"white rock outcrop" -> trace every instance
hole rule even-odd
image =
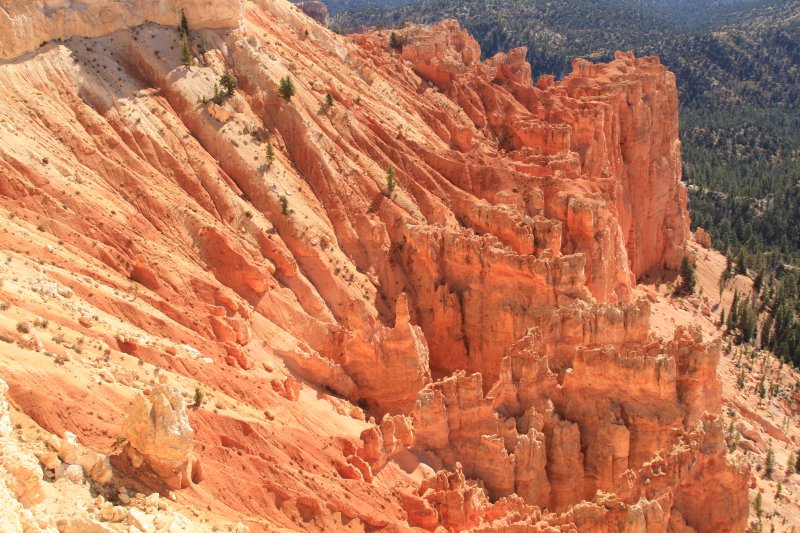
[[[98,37],[149,22],[165,25],[178,26],[184,12],[192,29],[221,29],[239,26],[243,13],[242,3],[237,0],[225,2],[196,2],[185,0],[47,0],[33,2],[26,0],[0,0],[0,58],[12,58],[36,49],[44,42],[73,37]]]
[[[43,473],[36,458],[22,451],[19,447],[13,435],[13,427],[9,414],[9,408],[6,398],[8,387],[4,380],[0,380],[0,531],[38,531],[32,516],[27,508],[39,503],[43,499],[42,482]]]

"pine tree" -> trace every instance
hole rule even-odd
[[[284,215],[289,215],[288,200],[284,195],[279,196],[279,200],[281,208],[281,213]]]
[[[794,452],[792,451],[789,455],[787,462],[787,471],[786,469],[787,476],[792,474],[795,473],[796,467],[796,456]]]
[[[772,316],[768,314],[762,325],[760,341],[760,345],[762,348],[766,348],[770,346],[771,340],[771,333],[773,322]]]
[[[745,380],[745,370],[743,369],[742,368],[737,378],[737,385],[740,389],[744,388]]]
[[[745,262],[745,257],[742,251],[740,251],[736,259],[736,273],[740,275],[747,275],[747,266]]]
[[[695,267],[689,260],[688,256],[684,255],[680,267],[681,282],[675,292],[682,295],[689,295],[694,293],[696,282],[695,271]]]
[[[271,167],[272,163],[273,163],[275,158],[275,154],[274,149],[272,143],[268,140],[265,153],[266,164],[267,168]]]
[[[235,91],[238,86],[238,81],[235,76],[234,76],[227,71],[226,70],[220,79],[220,83],[225,90],[228,97],[232,97]]]
[[[220,89],[219,84],[215,82],[214,94],[212,97],[211,101],[216,104],[218,105],[222,104],[224,100],[224,96]]]
[[[770,448],[767,453],[765,461],[765,466],[764,470],[766,478],[771,479],[774,472],[775,464],[775,457],[774,452],[772,448]]]
[[[295,88],[292,80],[289,75],[288,75],[280,79],[278,91],[281,97],[288,101],[295,95]]]
[[[333,107],[334,103],[334,99],[333,96],[329,93],[327,93],[326,96],[326,105],[328,108]]]
[[[760,270],[756,276],[753,281],[753,286],[754,298],[759,294],[763,285],[764,279],[764,271]]]
[[[402,43],[400,39],[396,33],[395,32],[391,32],[389,40],[389,46],[394,49],[398,49],[402,48]]]
[[[800,450],[798,450],[798,451],[795,455],[795,469],[796,473],[800,474]]]
[[[396,172],[392,165],[389,165],[386,172],[387,191],[388,195],[392,193],[396,186]]]
[[[760,519],[761,518],[762,510],[762,497],[760,492],[758,492],[754,501],[754,509],[758,518]]]
[[[728,329],[731,330],[735,328],[738,324],[737,311],[738,313],[739,300],[738,291],[735,291],[731,306],[728,314],[727,325]]]
[[[750,341],[755,333],[756,323],[754,313],[752,312],[746,299],[742,299],[739,303],[739,308],[737,312],[738,322],[738,328],[740,332],[740,342],[746,343]]]
[[[188,38],[189,32],[189,28],[188,21],[185,15],[185,12],[182,10],[181,20],[179,29],[181,33],[184,37]]]
[[[189,66],[192,64],[193,59],[190,48],[188,37],[187,35],[184,35],[182,39],[182,61],[184,65]]]

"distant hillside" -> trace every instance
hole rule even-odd
[[[370,9],[394,9],[413,2],[415,0],[326,0],[325,2],[331,14],[336,14],[344,11],[348,11]]]

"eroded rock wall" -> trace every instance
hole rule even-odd
[[[718,430],[719,386],[714,373],[719,347],[687,329],[665,341],[651,335],[651,303],[636,287],[637,277],[652,269],[678,266],[687,234],[686,200],[680,180],[675,79],[656,59],[620,54],[605,66],[576,61],[574,73],[559,83],[547,77],[534,84],[520,48],[481,62],[477,43],[453,21],[399,30],[403,49],[389,47],[389,32],[338,37],[283,0],[195,5],[123,2],[101,11],[69,2],[46,7],[4,3],[7,27],[0,38],[6,57],[33,49],[29,40],[65,38],[0,66],[0,207],[6,215],[1,241],[15,258],[33,256],[37,281],[0,286],[8,294],[32,285],[44,300],[26,312],[49,312],[68,328],[105,342],[116,357],[99,379],[112,384],[103,408],[121,414],[122,398],[136,399],[128,457],[173,488],[187,487],[195,452],[203,472],[203,493],[231,517],[268,516],[276,526],[333,530],[356,518],[365,529],[400,524],[455,528],[581,527],[599,531],[662,530],[669,524],[687,525],[698,531],[737,531],[746,521],[746,471],[728,457]],[[58,397],[83,416],[30,409],[47,431],[114,435],[109,422],[95,433],[85,431],[88,407],[69,399],[93,382],[101,358],[74,357],[84,374],[51,369]],[[187,414],[178,396],[156,384],[149,404],[140,393],[145,378],[122,363],[131,357],[182,383],[186,397],[203,391],[225,396],[208,407],[200,398]],[[0,361],[14,393],[33,407],[44,397],[11,356]],[[189,21],[192,67],[183,65],[178,24],[183,6]],[[726,514],[705,515],[698,494],[711,482]],[[24,334],[19,348],[41,354],[46,347],[36,335]],[[225,71],[237,77],[238,88],[223,96],[218,85]],[[297,90],[291,99],[280,97],[278,86],[288,75]],[[175,442],[156,421],[163,419],[178,425]],[[230,489],[231,474],[243,481],[248,498]]]

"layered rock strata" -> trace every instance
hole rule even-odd
[[[395,525],[514,531],[525,527],[617,531],[739,531],[747,521],[746,469],[726,454],[719,427],[718,345],[687,329],[664,341],[650,332],[650,302],[635,285],[649,271],[679,266],[689,234],[678,135],[675,78],[655,59],[620,53],[608,65],[576,60],[573,73],[559,82],[545,76],[534,84],[522,48],[482,61],[477,43],[454,22],[396,30],[403,48],[390,47],[388,31],[345,37],[334,35],[284,0],[196,5],[118,2],[109,10],[1,2],[0,50],[13,60],[0,65],[0,208],[5,215],[2,243],[17,262],[36,258],[35,283],[10,282],[2,291],[36,289],[37,303],[25,306],[108,346],[110,368],[96,369],[97,360],[69,355],[109,387],[89,396],[122,423],[121,405],[135,401],[125,432],[129,459],[172,488],[188,487],[195,452],[203,465],[204,484],[190,497],[256,529],[275,526],[334,531],[353,520],[364,530]],[[45,375],[65,405],[42,411],[41,370],[18,370],[14,351],[0,366],[14,394],[43,428],[61,434],[63,426],[98,448],[107,447],[112,423],[93,433],[75,392],[97,382],[69,369],[48,369]],[[145,401],[141,373],[124,365],[131,357],[185,387],[184,394],[212,392],[222,398],[186,413],[179,395],[165,385],[155,385]],[[41,359],[56,341],[25,333],[18,345]],[[179,24],[182,8],[187,16],[192,66],[184,65]],[[225,96],[218,87],[225,71],[238,79],[238,88]],[[277,87],[288,75],[297,91],[291,99],[282,98]],[[357,404],[383,423],[369,425]]]

